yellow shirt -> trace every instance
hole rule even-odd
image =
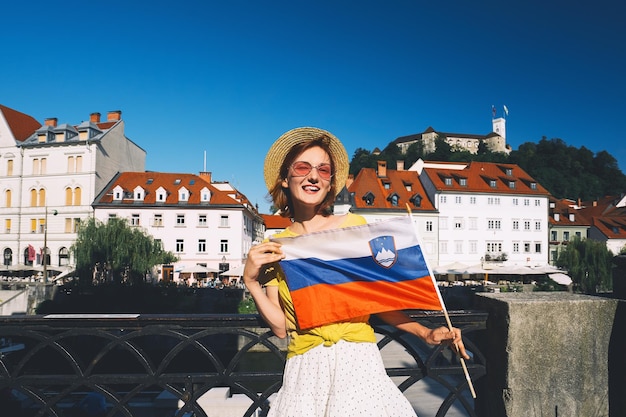
[[[279,295],[286,318],[286,325],[290,340],[287,354],[287,358],[304,353],[313,348],[322,344],[329,346],[341,340],[352,342],[376,342],[374,332],[369,323],[369,315],[357,317],[347,321],[329,324],[305,330],[301,330],[297,328],[295,311],[287,283],[280,268],[273,268],[273,278],[266,283],[267,286],[278,286]],[[365,224],[366,220],[361,216],[350,213],[349,212],[340,227],[347,227]],[[287,229],[279,233],[273,237],[294,237],[299,235]]]

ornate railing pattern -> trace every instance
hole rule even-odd
[[[230,392],[249,398],[249,405],[243,416],[264,416],[269,409],[268,398],[280,388],[285,357],[283,340],[276,339],[256,315],[50,315],[0,317],[0,338],[5,347],[0,355],[0,408],[6,416],[72,416],[78,402],[89,393],[94,393],[106,402],[106,416],[144,417],[151,416],[208,417],[202,397],[214,387],[230,387]],[[426,347],[416,338],[374,321],[381,349],[398,342],[413,361],[402,361],[400,366],[388,367],[387,371],[404,391],[423,378],[431,378],[445,387],[447,393],[437,413],[441,417],[445,416],[452,405],[461,406],[469,416],[475,416],[473,402],[468,400],[468,386],[461,367],[446,347]],[[472,333],[485,328],[486,314],[477,312],[458,311],[450,313],[454,325],[463,329],[466,346],[473,356],[467,366],[474,382],[485,374],[485,359],[472,342]],[[440,313],[412,312],[411,317],[430,327],[446,323]]]

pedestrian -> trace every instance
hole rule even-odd
[[[249,250],[243,277],[245,285],[256,303],[258,311],[276,336],[289,339],[282,387],[271,404],[268,416],[293,417],[351,416],[370,417],[394,416],[399,417],[416,416],[412,406],[386,373],[368,315],[309,329],[298,329],[296,315],[286,281],[276,264],[284,257],[280,244],[267,240]],[[324,130],[308,126],[288,131],[275,141],[266,155],[264,166],[264,178],[274,205],[282,216],[290,217],[292,222],[286,229],[274,237],[291,237],[325,230],[366,224],[365,218],[356,214],[332,215],[331,208],[338,193],[344,186],[348,176],[349,162],[345,148],[335,136]],[[414,321],[401,311],[378,313],[382,320],[422,339],[432,345],[447,343],[453,344],[463,358],[470,359],[463,346],[460,329],[443,327],[430,329]]]

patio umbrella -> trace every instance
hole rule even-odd
[[[233,268],[230,269],[221,273],[220,275],[231,276],[242,276],[244,271],[245,265],[240,265],[240,266]]]
[[[433,268],[433,273],[438,274],[461,274],[463,273],[458,271],[462,269],[467,267],[467,265],[460,262],[454,262],[449,264],[437,266],[438,267]]]

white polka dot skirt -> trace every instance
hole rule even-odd
[[[301,355],[295,356],[287,360],[283,378],[283,385],[271,403],[268,417],[417,417],[410,403],[386,373],[380,352],[375,343],[356,343],[341,341],[329,346],[320,345]]]

